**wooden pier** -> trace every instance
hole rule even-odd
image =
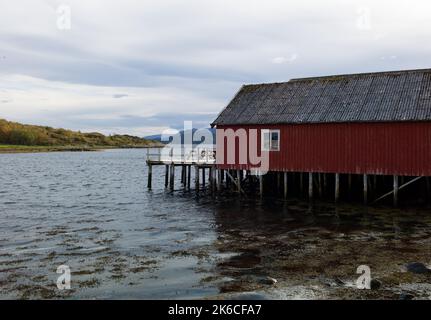
[[[169,150],[155,149],[156,153],[147,152],[148,177],[147,188],[152,189],[153,166],[164,166],[164,188],[174,191],[176,177],[180,177],[179,181],[182,189],[189,191],[193,189],[197,192],[208,190],[212,193],[224,191],[246,196],[252,195],[261,197],[265,195],[274,196],[287,199],[289,197],[306,198],[310,201],[319,200],[331,200],[337,203],[342,199],[346,201],[362,201],[364,205],[373,204],[392,196],[393,205],[398,207],[400,190],[422,179],[427,194],[431,196],[431,192],[429,178],[421,177],[408,177],[330,173],[314,172],[289,172],[271,171],[264,175],[257,175],[249,170],[227,169],[221,169],[216,164],[215,148],[197,148],[187,152],[180,152],[176,154],[174,149]],[[304,181],[308,182],[305,188]]]

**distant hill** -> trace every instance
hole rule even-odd
[[[172,139],[171,137],[169,141],[162,141],[162,134],[160,134],[156,135],[146,136],[145,139],[153,140],[154,141],[158,141],[162,143],[166,144],[172,141]],[[216,129],[212,128],[204,128],[212,133],[213,137],[214,145],[216,141]],[[180,135],[181,137],[181,141],[183,144],[184,140],[184,132],[189,133],[189,131],[187,131],[181,130],[183,131],[179,131],[177,135]],[[192,130],[192,134],[195,134],[198,129],[194,128]],[[198,144],[201,142],[197,141],[194,141],[193,144]]]
[[[160,142],[154,141],[147,139],[129,135],[112,135],[106,136],[100,133],[95,132],[91,133],[85,133],[58,128],[54,128],[45,126],[29,125],[12,122],[0,118],[0,144],[7,145],[30,146],[61,146],[84,147],[116,147],[120,148],[156,146],[161,145]]]

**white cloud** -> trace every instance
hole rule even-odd
[[[176,126],[183,120],[169,115],[207,113],[209,117],[195,120],[211,122],[211,114],[217,114],[242,84],[282,81],[297,77],[329,74],[429,67],[431,21],[429,17],[431,2],[424,0],[409,1],[333,0],[326,1],[276,0],[261,1],[255,0],[186,0],[179,2],[175,0],[123,0],[62,1],[58,0],[21,0],[17,2],[9,1],[0,11],[0,107],[0,116],[23,121],[98,130],[113,128],[158,128],[166,125],[150,123],[136,123],[138,119],[164,114],[168,126]],[[57,8],[65,3],[71,7],[71,29],[66,31],[59,30]],[[120,119],[125,123],[129,119],[129,125],[115,126],[113,119]]]

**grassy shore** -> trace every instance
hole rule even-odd
[[[87,133],[59,128],[55,128],[43,126],[23,124],[0,119],[0,153],[46,152],[67,151],[94,151],[106,149],[131,148],[137,148],[158,147],[163,145],[160,142],[149,140],[139,137],[128,135],[112,134],[114,135],[106,135],[96,132],[87,132]]]
[[[0,154],[17,153],[29,153],[52,152],[71,152],[98,151],[110,149],[135,148],[161,147],[157,144],[145,146],[125,146],[121,147],[115,146],[116,147],[108,146],[48,146],[34,146],[12,145],[4,145],[0,144]]]

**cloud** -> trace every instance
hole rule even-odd
[[[128,97],[128,94],[114,94],[112,97],[116,99],[125,98],[123,97]]]
[[[2,7],[0,17],[0,101],[9,101],[0,107],[0,116],[15,120],[95,131],[129,130],[135,132],[159,128],[180,126],[183,118],[189,116],[197,121],[212,121],[211,115],[216,115],[228,102],[241,85],[247,83],[278,82],[300,77],[320,75],[429,67],[431,22],[429,18],[431,3],[425,0],[410,2],[401,1],[341,0],[318,1],[248,0],[187,0],[183,1],[127,0],[120,2],[112,0],[66,1],[71,9],[71,30],[59,30],[57,8],[64,3],[59,0],[21,0]]]
[[[297,59],[298,57],[298,55],[296,54],[292,54],[287,57],[283,57],[283,56],[276,57],[272,59],[272,63],[277,64],[291,63]]]

